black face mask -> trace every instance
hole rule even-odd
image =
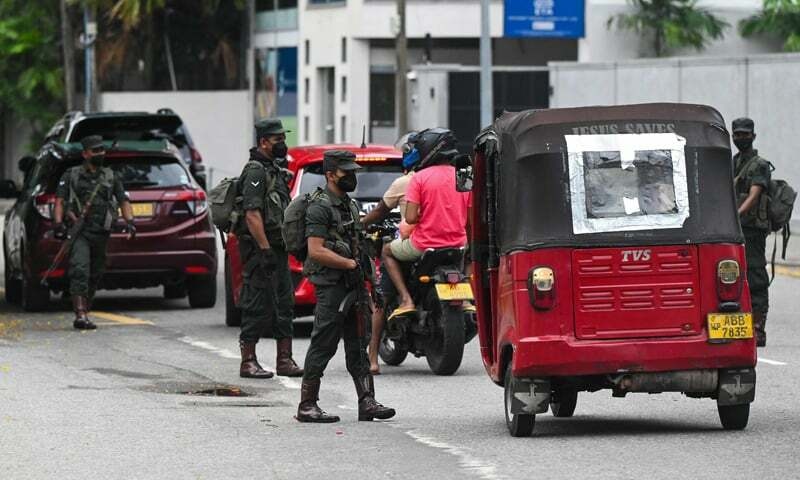
[[[745,151],[750,149],[751,148],[753,143],[753,139],[747,138],[745,139],[738,139],[734,140],[734,143],[737,148],[741,151]]]
[[[288,152],[288,148],[285,142],[280,142],[273,145],[271,151],[274,158],[285,158]]]
[[[345,192],[349,193],[354,191],[357,186],[357,178],[355,173],[350,173],[338,178],[336,183],[339,188]]]
[[[94,166],[97,167],[102,167],[104,163],[105,155],[100,154],[102,155],[94,155],[89,158],[89,163]]]

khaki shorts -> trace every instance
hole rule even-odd
[[[395,239],[390,243],[390,247],[393,257],[400,262],[412,262],[421,258],[424,252],[421,251],[414,247],[410,239]]]

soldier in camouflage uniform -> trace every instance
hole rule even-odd
[[[768,294],[769,278],[766,268],[766,241],[770,228],[767,212],[768,203],[767,194],[771,178],[771,164],[758,155],[757,150],[753,149],[753,142],[756,136],[754,130],[754,121],[748,118],[738,118],[732,122],[733,139],[739,153],[734,156],[735,186],[739,214],[745,241],[747,268],[746,272],[752,300],[754,327],[758,346],[765,346],[766,340],[765,327],[769,304]]]
[[[359,421],[386,419],[395,416],[395,411],[375,401],[373,376],[369,373],[369,362],[366,351],[369,335],[368,315],[359,316],[355,306],[348,306],[346,301],[349,294],[357,289],[365,289],[365,279],[356,257],[358,253],[354,251],[363,233],[357,207],[347,194],[354,191],[357,185],[355,155],[347,151],[329,151],[324,154],[323,169],[327,182],[326,188],[317,190],[312,196],[305,217],[308,255],[304,265],[304,272],[316,288],[317,301],[311,343],[307,352],[299,406],[296,418],[300,422],[328,423],[338,421],[340,417],[326,414],[317,404],[321,378],[328,363],[335,353],[340,339],[344,338],[347,369],[354,381],[358,398]]]
[[[281,231],[284,211],[290,200],[288,171],[280,167],[278,162],[284,160],[287,154],[286,133],[279,119],[266,119],[255,124],[258,146],[250,150],[250,157],[239,179],[238,187],[242,197],[242,204],[245,214],[237,229],[240,256],[243,267],[243,283],[240,301],[242,316],[240,339],[241,360],[240,376],[246,378],[271,378],[273,373],[263,369],[257,361],[256,344],[271,324],[277,347],[276,371],[278,375],[296,377],[304,374],[292,358],[293,321],[294,317],[294,290]]]
[[[105,269],[106,249],[112,226],[116,219],[118,204],[127,223],[128,238],[133,239],[136,233],[131,206],[120,180],[109,167],[104,167],[105,149],[102,137],[94,135],[82,139],[84,163],[67,170],[62,176],[57,188],[54,216],[54,237],[63,240],[67,238],[68,228],[64,221],[65,211],[70,224],[76,223],[86,204],[92,202],[82,228],[75,235],[69,254],[69,287],[75,313],[74,329],[95,329],[96,325],[87,317],[98,283]]]

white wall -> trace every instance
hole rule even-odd
[[[720,111],[729,130],[732,119],[742,116],[750,116],[755,122],[757,137],[755,145],[760,154],[775,165],[774,177],[785,179],[795,186],[800,186],[800,164],[797,160],[800,142],[796,126],[800,104],[800,54],[773,54],[722,58],[684,58],[656,60],[633,60],[611,63],[551,63],[550,81],[553,92],[551,107],[565,107],[654,102],[664,101],[707,104]],[[800,214],[795,213],[795,219],[800,220]]]
[[[253,143],[252,103],[248,91],[192,91],[166,92],[123,92],[103,93],[100,98],[103,111],[147,111],[154,112],[160,108],[171,108],[183,119],[202,157],[207,170],[213,169],[213,182],[216,183],[224,177],[238,175],[248,157],[248,152]]]

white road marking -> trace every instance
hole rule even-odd
[[[787,365],[787,363],[779,361],[767,359],[766,358],[758,357],[758,362],[760,363],[762,362],[770,365],[783,366]]]
[[[207,342],[196,340],[187,336],[178,339],[179,341],[205,350],[227,359],[240,359],[240,355],[227,349],[219,348]],[[276,375],[275,378],[286,388],[295,390],[299,390],[300,386],[299,382],[292,378]],[[264,362],[260,362],[263,368],[271,371],[275,371],[274,367],[263,363]]]
[[[424,436],[413,431],[406,431],[405,433],[416,441],[430,447],[440,449],[451,455],[457,457],[459,466],[463,470],[486,480],[498,480],[507,478],[497,472],[497,468],[495,464],[472,456],[469,452],[461,448],[442,442],[431,437]]]
[[[341,405],[336,406],[340,409],[345,410],[355,410],[357,409],[351,406],[343,405]]]

